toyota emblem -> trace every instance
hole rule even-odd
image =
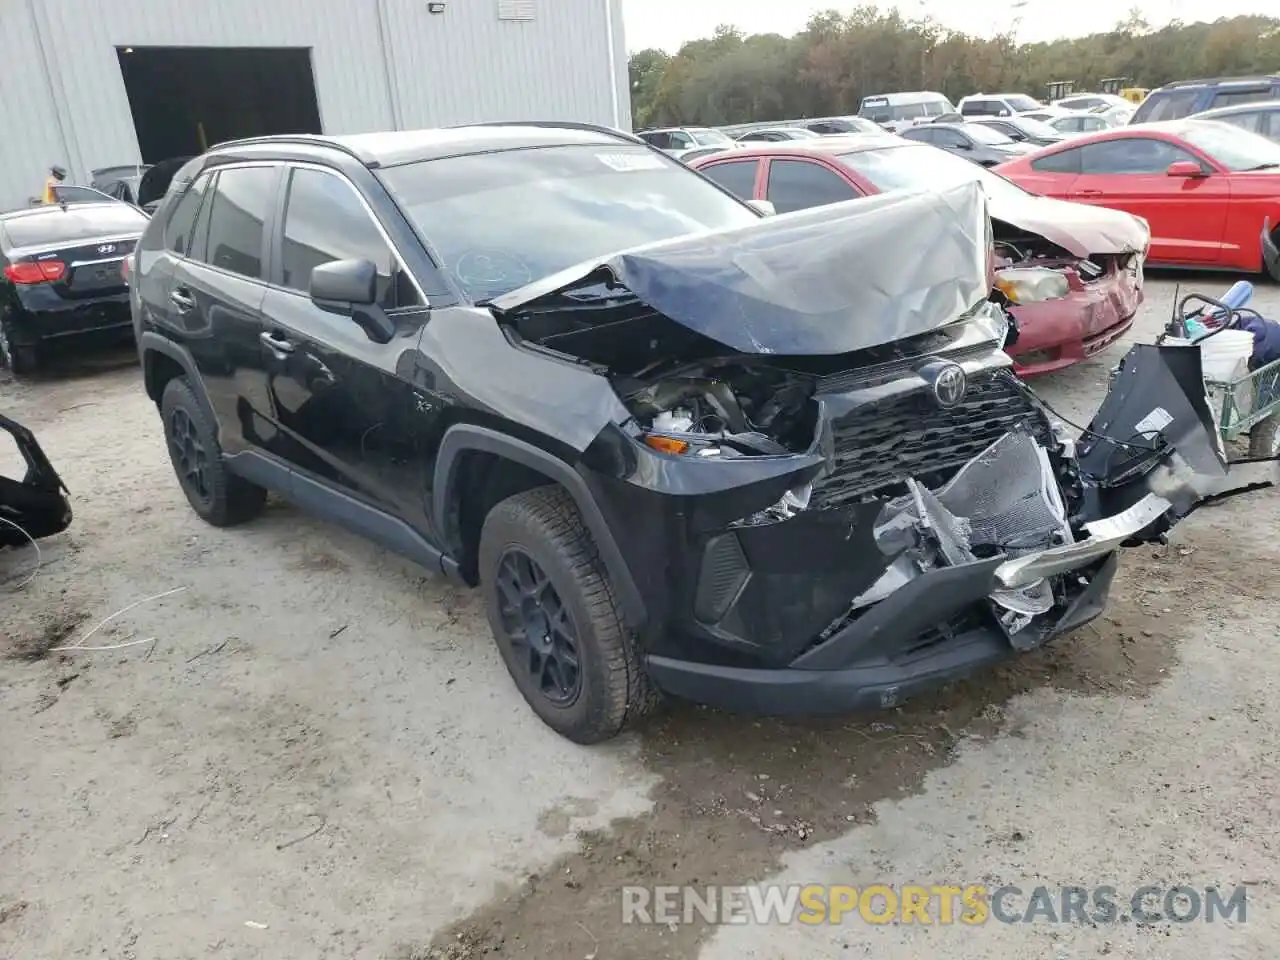
[[[938,361],[927,365],[919,371],[929,384],[938,406],[945,409],[955,407],[964,400],[967,390],[967,377],[965,371],[959,364],[949,361]]]

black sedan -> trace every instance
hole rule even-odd
[[[986,126],[966,122],[947,124],[932,123],[908,128],[901,133],[902,137],[930,144],[984,166],[990,167],[1016,158],[1037,148],[1016,142],[998,131]]]
[[[88,335],[125,336],[132,330],[124,263],[147,224],[147,216],[131,205],[105,199],[101,202],[51,204],[0,214],[0,363],[19,375],[34,371],[50,343]]]
[[[1045,122],[1030,118],[1014,117],[987,117],[975,118],[969,121],[993,129],[1017,143],[1023,143],[1035,146],[1047,146],[1058,143],[1066,139],[1066,135]]]

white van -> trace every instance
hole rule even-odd
[[[861,102],[858,116],[875,121],[885,128],[895,133],[921,123],[931,122],[943,115],[957,112],[953,104],[943,94],[927,91],[896,93],[864,97]]]

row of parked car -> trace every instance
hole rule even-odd
[[[1181,119],[1193,115],[1215,118],[1280,142],[1280,76],[1179,81],[1154,90],[1137,106],[1118,94],[1079,93],[1044,104],[1022,93],[973,94],[954,104],[941,93],[923,91],[864,97],[858,114],[719,127],[681,127],[640,131],[646,142],[688,161],[745,143],[811,139],[822,136],[881,131],[912,136],[991,166],[1024,152],[1019,146],[1043,148],[1073,136],[1133,124]],[[935,132],[909,133],[922,127],[932,128]],[[958,123],[977,124],[957,128]]]

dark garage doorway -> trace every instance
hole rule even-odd
[[[309,48],[118,47],[117,52],[143,162],[152,164],[171,157],[196,155],[218,143],[232,139],[272,134],[322,133]]]

